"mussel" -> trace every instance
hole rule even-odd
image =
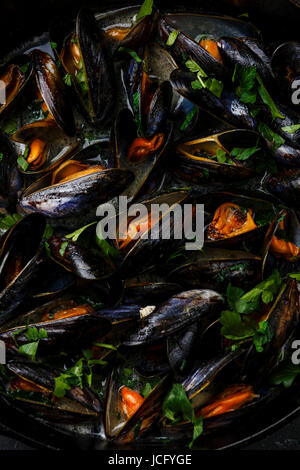
[[[0,294],[0,300],[1,304],[0,313],[0,324],[4,323],[14,315],[15,311],[29,293],[28,288],[35,276],[41,259],[42,239],[46,224],[44,217],[39,214],[32,214],[20,219],[1,239],[0,248],[0,281],[1,285]]]
[[[195,138],[183,141],[177,144],[173,172],[182,179],[196,183],[202,182],[208,179],[207,174],[208,172],[209,180],[213,179],[238,180],[242,178],[248,178],[255,175],[255,170],[257,166],[257,161],[261,158],[264,147],[264,143],[257,133],[249,130],[241,129],[235,129],[224,131],[214,135]],[[253,149],[248,153],[249,159],[246,154],[247,150]]]
[[[76,31],[66,37],[60,54],[60,58],[66,71],[70,76],[85,115],[89,118],[91,122],[97,126],[102,124],[111,117],[111,113],[114,107],[115,99],[115,88],[114,69],[106,48],[104,31],[100,29],[92,12],[86,8],[82,8],[78,14],[76,24]]]
[[[61,78],[57,67],[50,55],[42,51],[35,49],[31,54],[38,90],[47,114],[47,118],[53,119],[60,128],[69,136],[74,136],[75,132],[75,126],[72,108],[66,90],[65,86]]]
[[[54,168],[67,159],[72,157],[77,151],[79,146],[79,142],[70,139],[66,139],[62,130],[58,127],[53,119],[43,119],[26,125],[20,128],[10,137],[16,142],[24,144],[26,147],[24,151],[23,157],[27,164],[21,168],[19,164],[19,171],[28,174],[39,174],[51,171]]]
[[[107,169],[106,164],[101,157],[101,152],[96,144],[79,151],[72,159],[65,161],[53,171],[43,176],[28,187],[23,193],[20,200],[21,207],[27,212],[39,212],[51,218],[64,217],[76,214],[81,213],[91,206],[95,207],[102,202],[108,201],[113,197],[121,193],[132,181],[134,177],[132,173],[128,170],[115,168]]]
[[[1,95],[0,112],[1,117],[7,114],[12,108],[18,100],[22,96],[25,89],[30,81],[32,74],[32,64],[29,56],[23,55],[19,55],[9,61],[7,64],[1,65],[0,69],[1,91]]]
[[[214,291],[197,289],[183,292],[174,296],[154,310],[150,315],[146,317],[137,331],[130,336],[124,344],[128,346],[138,346],[144,344],[153,343],[181,330],[195,322],[201,319],[201,329],[203,333],[210,324],[217,318],[218,310],[222,307],[223,301],[222,296]]]
[[[43,354],[53,352],[59,348],[63,348],[66,350],[72,350],[80,343],[84,345],[93,339],[106,335],[111,327],[110,321],[101,316],[88,304],[80,304],[69,296],[63,298],[57,299],[34,309],[34,310],[19,317],[8,325],[9,329],[3,328],[0,334],[1,339],[10,350],[19,351],[19,347],[29,342],[26,334],[31,328],[39,330],[42,329],[46,333],[39,343],[39,348],[38,353]]]
[[[24,409],[34,411],[50,420],[75,423],[99,418],[102,408],[100,401],[92,391],[86,387],[81,388],[77,386],[70,387],[65,396],[59,398],[54,395],[55,382],[55,378],[59,376],[59,371],[43,365],[25,361],[12,361],[6,366],[11,374],[12,372],[12,378],[8,386],[7,393],[8,397],[15,399]]]

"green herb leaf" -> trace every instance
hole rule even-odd
[[[253,340],[253,342],[255,346],[257,352],[263,352],[263,346],[271,341],[273,334],[267,320],[265,320],[259,323],[259,327],[255,332]]]
[[[280,113],[277,107],[269,93],[264,85],[264,84],[259,74],[257,72],[256,77],[256,78],[259,84],[258,88],[258,92],[262,100],[269,108],[271,112],[272,116],[273,119],[280,118],[280,119],[284,119],[286,117],[281,114]]]
[[[142,61],[142,60],[135,51],[126,47],[121,46],[119,49],[120,52],[125,52],[129,54],[137,63],[141,63]]]
[[[53,50],[54,48],[54,50],[57,49],[57,43],[55,42],[50,42],[50,44]]]
[[[248,159],[254,154],[258,152],[261,148],[256,146],[255,147],[249,148],[240,148],[236,147],[231,150],[230,155],[240,161],[244,161]]]
[[[2,128],[3,132],[4,132],[9,135],[11,135],[15,133],[17,129],[17,120],[12,118],[12,119],[7,120],[4,124]]]
[[[63,80],[66,85],[71,87],[72,85],[72,75],[67,73],[67,74],[64,75]]]
[[[146,397],[151,393],[152,389],[152,387],[150,383],[148,382],[147,381],[143,388],[141,392],[141,394],[144,398],[148,398]]]
[[[186,420],[191,422],[194,426],[193,434],[193,438],[189,445],[190,449],[192,447],[196,439],[202,434],[203,430],[203,421],[202,417],[196,418],[192,405],[182,385],[175,382],[172,387],[165,399],[163,403],[162,410],[164,415],[174,424]]]
[[[32,360],[35,360],[36,355],[39,343],[39,339],[38,341],[31,342],[23,345],[19,347],[19,352],[27,356]]]
[[[97,230],[96,238],[96,242],[98,246],[106,258],[107,257],[112,258],[114,259],[119,257],[120,256],[120,252],[114,247],[105,239],[101,238],[100,229],[99,227]]]
[[[191,59],[190,59],[185,62],[185,65],[190,72],[200,74],[201,77],[207,77],[207,75],[205,72],[198,63]]]
[[[300,375],[300,365],[295,365],[291,363],[281,363],[273,372],[270,377],[270,383],[276,385],[282,385],[286,388],[289,388],[293,383],[297,376]]]
[[[51,238],[54,232],[54,230],[52,226],[47,223],[43,234],[43,239],[47,240],[47,239]]]
[[[23,171],[26,171],[27,170],[29,165],[25,158],[23,156],[19,156],[17,160],[18,165],[20,166]]]
[[[69,234],[65,235],[65,238],[70,239],[74,242],[76,242],[82,233],[88,228],[93,225],[97,224],[97,221],[93,222],[80,228]]]
[[[63,258],[65,254],[66,249],[68,245],[68,242],[67,241],[62,243],[60,248],[59,251],[60,256]]]
[[[20,70],[21,70],[23,74],[27,74],[26,73],[30,65],[30,62],[28,62],[20,66]]]
[[[180,31],[173,30],[170,34],[166,42],[167,47],[168,46],[170,46],[174,45],[175,42],[180,32]]]
[[[153,0],[144,0],[144,1],[137,15],[136,20],[137,21],[138,21],[144,17],[152,14],[153,6]]]
[[[290,273],[287,275],[293,279],[297,279],[295,280],[300,281],[300,273]]]
[[[275,150],[286,142],[285,141],[281,136],[277,134],[273,131],[264,123],[260,121],[258,123],[258,130],[261,135],[267,140],[272,143]]]
[[[257,98],[256,83],[256,68],[251,66],[247,67],[242,67],[237,65],[234,71],[233,77],[233,81],[238,82],[238,86],[236,89],[236,94],[243,103],[248,104],[254,104]]]
[[[227,310],[222,312],[220,322],[222,326],[221,333],[225,338],[236,341],[240,341],[252,337],[255,333],[255,328],[243,321],[240,314],[234,311]]]
[[[297,125],[293,125],[282,127],[281,129],[285,132],[290,133],[288,134],[292,134],[296,132],[300,129],[300,124],[295,124]]]
[[[197,112],[197,108],[195,105],[190,112],[189,112],[184,121],[180,127],[181,132],[182,131],[185,131],[192,120]]]
[[[1,235],[8,231],[16,222],[22,218],[23,217],[19,214],[15,213],[15,214],[4,216],[0,221],[0,235]]]

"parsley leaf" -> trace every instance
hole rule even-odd
[[[137,15],[136,20],[137,21],[138,21],[144,17],[152,14],[153,6],[153,0],[144,0],[144,1]]]
[[[180,129],[181,131],[185,131],[194,117],[197,112],[197,108],[195,105],[190,112],[187,115],[184,121],[180,127]]]
[[[60,256],[63,258],[65,254],[66,249],[68,245],[68,241],[66,241],[62,243],[60,248],[59,251]]]
[[[254,344],[257,352],[263,352],[263,346],[271,341],[273,334],[267,320],[263,320],[263,321],[259,323],[259,328],[255,330],[253,341]]]
[[[80,228],[69,234],[65,235],[65,238],[70,239],[74,242],[76,242],[80,236],[85,230],[91,226],[96,224],[98,222],[96,221],[94,222],[93,222]]]
[[[29,165],[27,161],[23,156],[19,156],[17,160],[18,165],[20,166],[22,170],[26,172],[26,169],[27,171]]]
[[[254,154],[261,150],[260,147],[254,146],[256,147],[248,148],[240,148],[236,147],[231,150],[230,155],[240,161],[244,161],[248,159]]]
[[[186,393],[184,388],[181,384],[175,383],[172,387],[165,399],[163,403],[162,410],[164,415],[174,424],[184,420],[190,421],[194,426],[193,434],[193,438],[189,445],[190,449],[192,447],[196,439],[202,434],[203,430],[203,417],[196,418],[192,405]]]
[[[288,134],[292,134],[296,132],[300,129],[300,124],[295,124],[297,125],[293,125],[282,127],[281,129],[285,132],[290,133]]]
[[[125,52],[129,54],[137,63],[141,63],[142,61],[142,60],[135,51],[132,50],[126,47],[122,46],[119,49],[120,52]]]
[[[168,46],[170,46],[174,45],[175,42],[180,32],[181,31],[173,30],[170,34],[166,42],[167,47]]]
[[[272,143],[275,150],[286,142],[285,141],[281,136],[277,134],[269,128],[266,124],[259,120],[258,125],[258,130],[261,135],[267,140]]]
[[[72,85],[72,75],[67,73],[67,74],[64,75],[63,80],[66,85],[71,87]]]
[[[272,373],[270,377],[270,380],[271,384],[277,385],[281,385],[282,384],[285,388],[289,388],[293,383],[297,376],[300,375],[300,365],[295,365],[291,363],[282,363],[278,365],[278,366]]]
[[[283,119],[285,118],[278,110],[272,98],[264,85],[262,80],[259,74],[257,72],[256,77],[256,78],[258,82],[258,92],[262,100],[269,108],[272,114],[272,118],[274,119],[278,118]]]

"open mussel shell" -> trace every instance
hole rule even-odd
[[[248,128],[254,130],[256,126],[255,122],[249,111],[248,107],[238,99],[236,95],[231,91],[223,90],[221,98],[219,98],[205,88],[194,90],[191,83],[195,80],[195,74],[188,71],[177,69],[171,73],[170,80],[172,85],[175,90],[193,103],[198,106],[201,111],[207,113],[219,122],[229,124],[238,128]]]
[[[111,140],[112,156],[112,160],[116,162],[117,167],[133,172],[135,176],[135,178],[130,187],[126,190],[126,194],[129,200],[135,199],[143,193],[143,189],[154,172],[156,168],[167,156],[172,134],[172,126],[168,124],[166,126],[161,132],[163,132],[165,136],[164,141],[161,147],[143,161],[136,163],[130,162],[128,159],[128,154],[130,146],[137,137],[137,130],[133,115],[131,111],[127,109],[121,111],[116,118],[115,124],[112,129]]]
[[[199,13],[180,12],[178,13],[166,13],[165,17],[168,22],[172,23],[177,31],[182,31],[187,35],[197,41],[206,35],[207,35],[217,41],[217,40],[224,35],[237,38],[245,38],[260,39],[260,33],[253,24],[244,20],[227,16],[203,14]]]
[[[109,38],[118,40],[117,45],[113,55],[120,55],[121,53],[120,48],[125,47],[134,50],[138,50],[140,47],[148,42],[155,28],[158,15],[157,11],[154,6],[151,15],[147,15],[137,21],[132,27],[128,28],[115,28],[114,26],[106,29],[105,33]]]
[[[184,33],[181,29],[178,30],[174,24],[172,24],[170,17],[162,16],[159,19],[157,28],[161,42],[165,45],[171,33],[177,31],[178,35],[174,45],[169,49],[179,67],[182,63],[182,57],[190,58],[198,63],[208,75],[216,77],[220,80],[224,79],[226,74],[226,70],[221,62],[208,52],[193,38]]]
[[[136,332],[131,335],[124,344],[127,346],[137,346],[154,343],[162,339],[187,327],[196,321],[201,320],[201,331],[204,332],[216,319],[223,304],[223,297],[215,291],[197,289],[183,292],[172,297],[167,301],[158,307],[141,322]]]
[[[222,352],[215,357],[197,365],[191,372],[182,382],[182,383],[187,395],[191,401],[194,408],[198,408],[206,404],[211,399],[214,394],[219,392],[220,388],[224,387],[224,379],[227,375],[226,381],[230,383],[239,376],[239,364],[235,362],[244,352],[242,349],[236,351]]]
[[[3,82],[0,88],[5,87],[5,102],[0,102],[0,118],[4,117],[15,105],[22,96],[24,91],[31,79],[33,70],[30,57],[25,55],[19,55],[12,59],[7,63],[0,66],[0,80]]]
[[[74,387],[67,391],[66,396],[61,398],[55,398],[53,394],[55,383],[55,377],[59,376],[60,372],[44,365],[27,361],[16,360],[8,363],[7,368],[9,372],[15,375],[18,380],[14,386],[14,380],[10,383],[8,392],[20,392],[18,393],[12,393],[12,396],[19,400],[24,409],[40,412],[42,416],[57,421],[77,422],[99,418],[102,409],[102,405],[92,390],[86,387]],[[32,387],[39,393],[33,394],[24,394],[22,387],[23,382],[29,389]]]
[[[216,288],[222,289],[226,288],[229,282],[233,285],[238,286],[242,286],[247,282],[254,283],[258,281],[259,271],[261,267],[262,261],[261,257],[245,251],[235,250],[228,250],[220,248],[207,247],[200,252],[191,253],[189,257],[185,259],[170,272],[169,279],[174,281],[180,279],[181,284],[186,288]]]
[[[95,207],[99,204],[105,202],[118,195],[131,183],[134,177],[130,171],[117,168],[105,169],[105,163],[102,158],[98,144],[94,144],[80,151],[70,160],[63,163],[63,167],[60,166],[54,170],[59,173],[61,167],[63,172],[67,171],[67,177],[62,179],[62,182],[53,183],[54,171],[43,176],[30,185],[23,193],[20,200],[20,204],[25,212],[39,212],[51,218],[56,218],[72,216],[83,212],[88,208]],[[87,174],[82,175],[80,167],[87,169]],[[97,171],[92,171],[94,167]]]
[[[51,119],[44,119],[26,125],[18,129],[11,137],[15,142],[24,144],[30,148],[32,142],[36,139],[38,139],[45,143],[45,160],[42,165],[35,168],[34,164],[29,166],[25,172],[19,165],[18,167],[20,172],[27,174],[40,174],[52,171],[57,166],[69,158],[71,158],[78,150],[79,146],[79,142],[66,138],[65,135],[57,125],[55,121]]]
[[[38,88],[42,98],[46,104],[49,111],[57,124],[68,136],[75,136],[75,124],[71,104],[64,84],[61,78],[57,67],[50,55],[36,48],[31,54]]]
[[[160,378],[150,379],[146,379],[139,375],[134,369],[130,369],[130,376],[129,374],[128,365],[121,364],[115,367],[111,375],[108,390],[106,409],[105,429],[107,437],[116,439],[123,442],[129,442],[136,438],[146,431],[151,425],[160,412],[163,398],[167,389],[169,380],[167,376]],[[150,386],[150,391],[144,398],[142,394],[146,383]],[[131,395],[136,401],[135,406],[132,410],[131,404],[127,397]]]
[[[0,167],[0,206],[6,207],[9,211],[14,212],[16,203],[17,203],[18,194],[21,190],[23,186],[23,177],[20,173],[18,169],[17,160],[17,155],[15,149],[5,134],[0,133],[0,152],[2,156]]]
[[[26,336],[27,328],[33,328],[42,329],[47,332],[47,336],[41,339],[39,345],[40,354],[54,352],[60,348],[67,349],[72,349],[80,344],[86,344],[92,340],[107,334],[111,327],[110,321],[101,316],[96,312],[89,305],[85,304],[80,305],[78,301],[71,299],[69,295],[68,297],[54,300],[38,307],[32,311],[19,317],[8,325],[8,329],[2,328],[0,335],[1,340],[4,341],[7,347],[18,352],[18,347],[29,342]],[[76,342],[73,341],[76,337]],[[19,345],[17,348],[16,343]]]
[[[104,31],[99,27],[92,12],[86,8],[82,8],[78,14],[76,24],[76,33],[71,34],[65,39],[61,56],[62,63],[67,72],[72,76],[72,81],[80,101],[84,113],[95,126],[101,125],[110,117],[115,101],[115,86],[114,71],[112,62],[109,58],[106,48]],[[80,52],[81,68],[85,83],[87,89],[83,90],[76,78],[77,71],[73,61],[72,52],[72,41],[76,41]]]
[[[15,310],[29,293],[29,287],[35,276],[41,257],[41,243],[46,224],[44,217],[38,214],[33,214],[19,220],[2,238],[0,245],[0,281],[1,285],[0,298],[0,325],[9,320],[13,315]]]
[[[289,344],[295,335],[299,322],[300,304],[298,286],[297,280],[289,279],[287,283],[284,285],[269,309],[264,316],[267,321],[272,333],[272,338],[264,347],[264,352],[258,353],[253,345],[250,346],[245,362],[243,370],[243,376],[247,379],[253,380],[259,383],[263,381],[267,375],[269,375],[273,369],[289,352]]]
[[[174,164],[174,171],[176,175],[185,180],[197,183],[207,180],[207,174],[205,177],[205,172],[209,171],[209,176],[214,179],[239,180],[242,178],[248,178],[255,175],[255,164],[256,158],[255,154],[245,162],[241,162],[231,157],[231,163],[221,163],[216,160],[216,151],[221,150],[229,156],[233,148],[251,148],[257,145],[259,140],[261,149],[259,152],[260,157],[265,146],[264,142],[257,133],[249,130],[241,129],[234,129],[232,130],[224,131],[214,135],[190,139],[179,143],[176,148],[177,152]]]
[[[240,366],[237,360],[244,353],[241,349],[236,351],[222,352],[212,358],[197,364],[189,374],[181,382],[192,405],[195,411],[199,409],[211,401],[212,398],[223,389],[226,383],[232,383],[239,375]],[[163,429],[172,433],[178,434],[186,427],[188,423],[184,421],[174,425],[169,424],[167,419],[165,417],[162,421]]]
[[[277,211],[273,203],[266,200],[253,197],[224,192],[210,194],[207,198],[205,205],[207,211],[214,215],[212,221],[208,226],[205,233],[205,244],[213,246],[220,246],[225,247],[239,244],[243,242],[251,242],[255,240],[255,243],[266,234],[268,227],[275,218]]]
[[[116,269],[110,259],[94,252],[82,246],[78,242],[74,242],[64,237],[54,236],[48,241],[52,259],[67,270],[74,273],[77,276],[82,279],[93,281],[110,277]]]
[[[175,234],[174,223],[171,224],[169,237],[163,237],[163,232],[167,223],[169,227],[172,220],[172,212],[188,198],[188,193],[181,191],[174,191],[176,192],[167,193],[142,201],[147,209],[148,213],[148,226],[136,236],[130,240],[130,232],[128,232],[134,222],[127,219],[123,220],[122,212],[119,215],[119,222],[124,238],[117,239],[117,247],[125,253],[121,268],[124,274],[131,272],[131,274],[137,274],[156,266],[158,262],[163,261],[168,255],[172,251],[182,244],[182,240],[176,239]],[[163,204],[161,214],[153,210]]]

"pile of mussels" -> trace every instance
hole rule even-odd
[[[10,56],[0,67],[0,79],[7,98],[0,108],[1,129],[0,142],[0,340],[5,343],[7,363],[0,370],[1,400],[30,415],[73,431],[98,434],[102,438],[126,442],[141,438],[190,439],[223,426],[232,425],[268,405],[283,390],[277,371],[290,363],[291,345],[299,330],[300,205],[300,106],[292,101],[293,85],[300,74],[300,43],[265,44],[261,32],[245,18],[160,12],[147,0],[141,8],[126,8],[96,15],[84,7],[77,16],[51,25],[46,40]],[[122,238],[109,242],[96,233],[96,207],[116,199],[125,194],[131,203],[168,204],[160,220],[141,220],[136,238],[136,221],[129,217]],[[146,234],[176,207],[189,203],[193,208],[190,224],[194,223],[199,202],[205,206],[205,242],[202,250],[184,251],[185,240],[150,239]]]

